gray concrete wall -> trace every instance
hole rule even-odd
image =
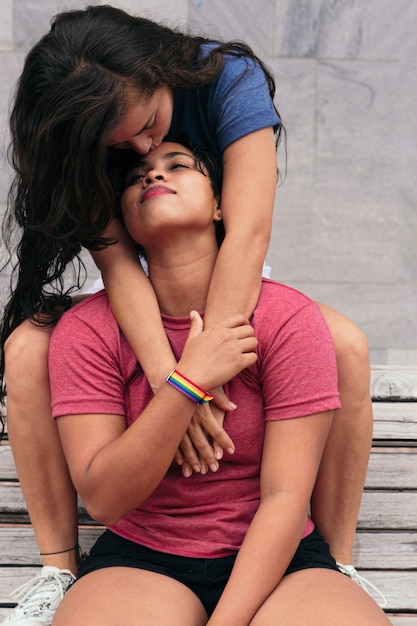
[[[247,40],[265,60],[274,72],[277,85],[276,101],[288,130],[288,161],[285,183],[278,188],[273,235],[268,258],[273,278],[292,285],[333,306],[352,318],[368,335],[373,363],[417,363],[417,104],[417,0],[178,0],[108,0],[122,8],[213,36]],[[50,17],[61,9],[83,7],[87,3],[77,0],[2,0],[0,11],[0,202],[4,208],[10,174],[5,161],[9,96],[23,62],[25,52],[48,28]]]

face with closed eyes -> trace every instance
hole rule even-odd
[[[123,215],[126,227],[133,239],[147,248],[150,244],[163,245],[162,241],[168,242],[182,234],[206,233],[212,238],[214,234],[214,221],[221,219],[218,203],[213,191],[210,179],[204,169],[199,167],[193,154],[189,149],[180,144],[172,142],[164,142],[159,146],[151,151],[139,161],[138,165],[131,172],[121,203]]]
[[[152,149],[158,146],[169,131],[173,113],[173,92],[167,87],[161,87],[150,96],[141,96],[135,91],[131,90],[128,94],[126,109],[122,120],[108,140],[107,145],[117,149],[131,149],[140,154],[146,154]]]

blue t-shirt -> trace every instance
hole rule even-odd
[[[174,96],[174,110],[170,130],[166,139],[174,139],[179,133],[186,133],[195,143],[220,156],[231,143],[257,130],[272,126],[276,130],[281,122],[274,108],[265,76],[261,66],[250,58],[225,55],[223,69],[215,80],[201,87],[196,92],[186,91],[176,92]],[[216,44],[204,44],[202,48],[202,55],[206,55]]]

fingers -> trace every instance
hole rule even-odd
[[[223,387],[217,387],[217,388],[209,390],[213,396],[213,400],[211,406],[214,404],[219,408],[225,411],[228,410],[235,410],[238,406],[228,398],[224,391]]]
[[[223,457],[223,449],[230,454],[234,454],[235,448],[232,440],[223,427],[224,417],[224,412],[214,405],[206,403],[197,407],[194,414],[196,422],[200,424],[203,430],[211,439],[214,459],[218,460]],[[199,450],[200,456],[210,465],[210,458],[204,454],[206,453],[211,455],[212,450],[208,450],[202,446]],[[193,440],[192,434],[190,433]]]
[[[183,462],[181,466],[183,476],[188,477],[192,475],[193,471],[197,473],[201,473],[202,467],[196,451],[190,438],[187,431],[184,436],[180,444],[180,451]]]
[[[197,311],[194,310],[190,312],[190,318],[191,322],[189,334],[187,339],[192,339],[194,338],[203,332],[203,321],[200,315]]]
[[[197,406],[187,431],[180,445],[175,458],[177,462],[182,468],[182,472],[185,477],[189,477],[194,472],[205,474],[210,470],[215,473],[219,468],[219,460],[223,458],[224,450],[233,455],[235,448],[233,442],[223,427],[224,411],[213,405],[206,404]]]

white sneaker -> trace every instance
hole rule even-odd
[[[366,578],[360,575],[356,569],[353,565],[346,565],[336,562],[337,567],[342,573],[346,575],[354,581],[370,595],[371,595],[381,608],[387,607],[387,601],[385,595],[370,581]],[[377,598],[373,596],[375,594]]]
[[[75,576],[70,571],[65,569],[61,570],[56,567],[50,566],[44,566],[38,576],[24,584],[10,594],[11,599],[22,598],[19,603],[12,611],[3,622],[3,626],[9,625],[20,626],[50,626],[57,608],[64,595],[75,580]]]

